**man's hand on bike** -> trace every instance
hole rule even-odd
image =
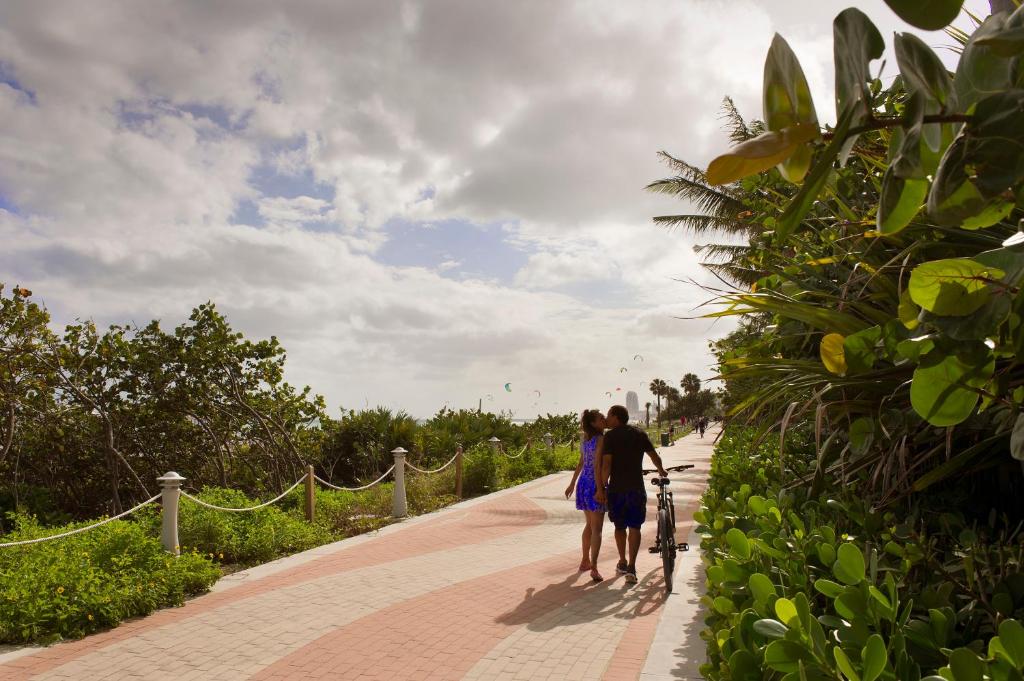
[[[659,475],[664,478],[668,478],[668,472],[663,468],[659,468],[658,471]]]

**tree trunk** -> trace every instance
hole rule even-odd
[[[112,511],[114,515],[121,513],[122,509],[119,493],[118,474],[118,463],[117,459],[110,448],[106,448],[106,456],[108,468],[111,495]]]
[[[14,438],[14,433],[16,422],[16,413],[13,401],[9,406],[7,416],[7,427],[4,442],[0,450],[0,465],[6,460],[12,446]]]

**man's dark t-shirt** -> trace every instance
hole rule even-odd
[[[609,492],[623,492],[631,490],[646,490],[642,471],[644,454],[649,451],[656,451],[648,436],[643,431],[628,425],[621,425],[605,433],[603,444],[603,456],[612,456]]]

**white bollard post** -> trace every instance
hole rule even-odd
[[[400,518],[406,517],[407,513],[407,506],[405,485],[404,478],[406,450],[400,446],[391,451],[393,452],[395,466],[394,471],[393,506],[393,518]]]
[[[494,453],[496,454],[500,452],[500,446],[501,442],[500,439],[493,435],[488,441],[490,444]]]
[[[178,510],[181,485],[186,478],[171,470],[157,479],[162,491],[161,502],[162,506],[162,527],[161,536],[163,548],[174,555],[180,555],[180,549],[178,537]]]
[[[549,450],[553,450],[554,444],[554,439],[553,441],[554,436],[550,432],[546,432],[543,437],[546,445]]]

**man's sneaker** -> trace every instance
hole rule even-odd
[[[624,561],[620,561],[616,566],[616,575],[624,575],[628,573],[628,564]]]
[[[637,584],[638,580],[635,568],[627,568],[627,570],[625,573],[625,582],[628,584]]]

